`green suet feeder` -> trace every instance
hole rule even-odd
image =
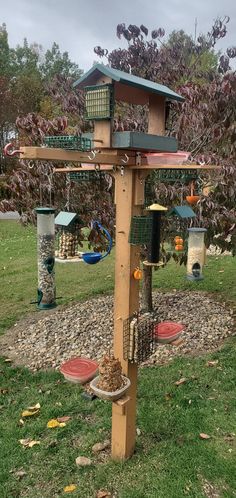
[[[85,96],[85,108],[84,119],[89,120],[93,120],[112,119],[114,112],[114,101],[113,84],[105,84],[101,85],[88,86],[84,88]]]
[[[91,151],[91,140],[88,138],[83,137],[74,135],[70,135],[66,136],[46,136],[44,137],[44,141],[45,145],[51,148],[60,148],[68,150],[90,151]]]
[[[150,243],[151,237],[151,233],[152,221],[150,217],[148,216],[133,216],[131,222],[131,224],[129,236],[129,243],[132,245],[145,245]]]

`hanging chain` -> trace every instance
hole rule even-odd
[[[71,183],[70,174],[68,174],[70,173],[66,174],[66,201],[65,208],[68,212],[70,209],[70,197]]]

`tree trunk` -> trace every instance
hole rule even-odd
[[[143,273],[142,294],[142,307],[143,311],[147,312],[151,312],[153,310],[152,295],[152,266],[149,266],[143,265]]]

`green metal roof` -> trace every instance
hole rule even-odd
[[[57,225],[64,226],[69,226],[72,221],[75,221],[77,217],[77,213],[68,212],[64,212],[62,211],[56,216],[55,220],[55,224]]]
[[[184,98],[173,91],[166,86],[161,84],[150,81],[122,71],[105,66],[102,64],[95,64],[92,68],[73,84],[74,87],[78,87],[82,88],[89,83],[90,78],[95,72],[100,73],[110,78],[115,81],[131,86],[142,89],[149,93],[155,93],[166,97],[171,100],[184,101]]]
[[[186,205],[182,205],[184,206],[176,206],[171,209],[168,213],[167,216],[174,215],[178,216],[181,218],[192,218],[196,217],[196,215],[192,208]]]

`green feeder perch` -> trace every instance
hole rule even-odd
[[[129,243],[132,245],[144,245],[149,244],[151,239],[152,221],[150,217],[148,216],[133,216],[131,222],[131,224],[129,236]]]
[[[80,136],[73,135],[69,135],[67,136],[45,136],[44,138],[44,142],[47,147],[54,148],[60,148],[68,150],[90,151],[91,151],[91,139]]]

